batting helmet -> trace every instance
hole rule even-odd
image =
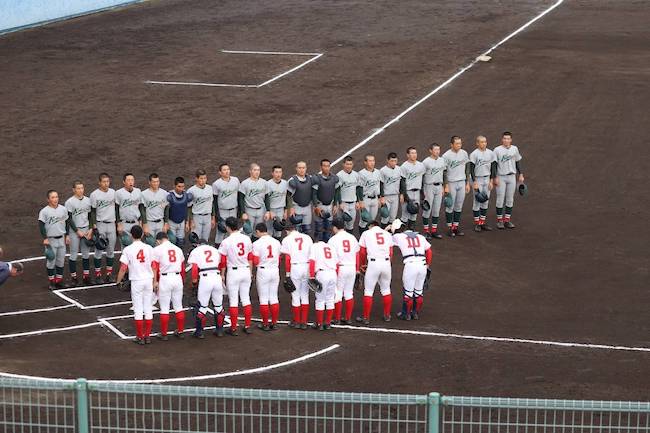
[[[418,214],[419,212],[419,207],[420,209],[419,203],[412,201],[408,201],[407,204],[406,208],[408,213],[414,215]]]
[[[526,184],[525,183],[521,183],[518,187],[518,191],[521,196],[523,196],[527,195],[528,191],[528,188]]]
[[[289,293],[295,292],[296,288],[293,282],[290,278],[286,278],[283,284],[284,289]]]
[[[454,202],[450,194],[445,194],[444,199],[444,204],[446,208],[452,208],[454,204]]]
[[[275,217],[273,220],[273,229],[278,232],[282,232],[285,228],[286,224],[286,220]]]
[[[431,208],[430,203],[426,200],[424,200],[422,204],[422,209],[425,211],[429,211]]]
[[[382,218],[388,218],[390,213],[389,210],[388,206],[384,204],[384,205],[381,206],[379,210],[379,213]]]
[[[347,212],[343,212],[342,217],[342,218],[345,222],[349,222],[353,220],[352,216]]]
[[[225,221],[223,218],[219,217],[217,221],[217,228],[218,232],[222,233],[226,233],[227,232],[226,228]]]
[[[324,219],[328,219],[332,216],[330,212],[327,210],[321,210],[320,215],[321,218]]]
[[[104,250],[107,248],[108,244],[108,240],[104,235],[100,235],[96,230],[93,234],[93,240],[96,250]]]
[[[289,221],[294,225],[298,225],[302,224],[303,220],[303,217],[304,216],[295,214],[295,215],[290,216]]]
[[[46,245],[44,249],[44,255],[47,261],[53,261],[55,258],[55,253],[53,249],[50,245]]]
[[[198,245],[199,243],[199,237],[197,233],[195,232],[191,232],[189,235],[188,239],[191,245],[194,246]]]
[[[123,248],[124,247],[125,247],[132,244],[133,241],[131,236],[130,235],[130,234],[125,231],[123,231],[120,236],[120,242]]]
[[[174,244],[177,242],[177,238],[173,230],[168,230],[166,233],[169,241]]]
[[[482,203],[486,202],[489,199],[486,193],[482,191],[478,190],[475,193],[475,198],[477,202]]]
[[[361,220],[367,223],[368,221],[369,223],[372,219],[370,212],[366,209],[365,208],[361,210],[360,215]]]
[[[323,288],[321,282],[314,278],[309,278],[308,283],[309,289],[316,293],[320,293],[321,292]]]
[[[244,233],[249,235],[253,233],[253,229],[251,221],[247,219],[248,220],[245,220],[242,226],[243,231]]]
[[[153,247],[157,246],[156,245],[156,241],[155,238],[152,234],[148,233],[150,234],[145,235],[143,241],[145,243]]]

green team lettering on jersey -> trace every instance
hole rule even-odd
[[[98,209],[107,207],[114,206],[114,201],[104,200],[98,199],[96,202],[96,208]]]
[[[255,197],[259,195],[260,194],[265,194],[266,192],[266,188],[259,189],[255,188],[252,188],[248,191],[247,196],[248,197]]]
[[[234,193],[238,191],[235,190],[223,190],[219,195],[219,196],[221,199],[225,199],[229,197]]]
[[[465,161],[458,161],[454,160],[450,162],[449,168],[452,169],[461,165],[461,164],[465,164]]]
[[[137,203],[135,200],[129,199],[128,198],[123,200],[120,206],[122,208],[126,208],[131,207],[137,204]]]

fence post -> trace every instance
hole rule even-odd
[[[428,394],[428,414],[429,424],[428,433],[439,433],[440,427],[440,394],[433,392]]]
[[[89,433],[88,408],[88,385],[87,380],[83,378],[78,378],[75,384],[76,394],[77,418],[77,433]]]

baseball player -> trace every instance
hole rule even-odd
[[[402,176],[400,167],[398,165],[398,158],[396,153],[392,152],[387,155],[387,164],[379,170],[382,176],[383,192],[385,205],[388,209],[388,217],[381,217],[381,224],[384,229],[386,227],[397,218],[400,207],[400,200],[403,200],[403,196],[400,193],[400,185]]]
[[[387,322],[391,320],[391,313],[392,299],[390,286],[392,274],[391,263],[393,248],[393,242],[390,233],[381,228],[374,221],[370,223],[370,228],[361,235],[359,242],[360,249],[359,254],[361,267],[365,266],[363,308],[363,316],[356,318],[356,321],[367,325],[369,324],[375,286],[379,283],[380,290],[383,301],[383,320]]]
[[[452,206],[447,206],[445,210],[446,214],[446,221],[449,237],[464,236],[464,232],[460,229],[460,225],[463,202],[466,194],[470,192],[469,171],[469,157],[466,151],[462,147],[462,139],[455,135],[451,137],[450,144],[451,148],[444,153],[443,157],[446,162],[447,166],[446,170],[447,174],[444,192],[451,197]]]
[[[110,186],[111,178],[106,172],[99,175],[99,185],[97,189],[92,192],[90,196],[91,204],[91,225],[98,235],[106,239],[106,266],[104,278],[105,283],[111,283],[115,282],[113,275],[114,252],[116,241],[116,206],[115,191]],[[101,265],[102,250],[96,248],[94,258],[94,267],[96,284],[100,282],[102,272]]]
[[[267,223],[267,230],[275,238],[280,240],[282,236],[282,232],[274,229],[273,225],[273,221],[276,217],[281,220],[286,220],[287,216],[288,200],[288,182],[282,178],[283,174],[283,168],[279,165],[272,166],[272,177],[267,182],[268,199],[269,205],[270,217]]]
[[[312,227],[312,200],[313,180],[312,176],[307,174],[307,164],[303,161],[299,161],[296,165],[296,174],[290,178],[288,182],[289,206],[288,212],[290,217],[293,217],[296,222],[296,228],[303,233],[311,234]]]
[[[195,184],[188,191],[192,196],[192,201],[187,205],[191,208],[188,215],[189,229],[193,231],[198,235],[199,239],[210,239],[211,230],[216,224],[213,206],[213,191],[212,186],[207,185],[207,175],[204,169],[198,169],[195,174]]]
[[[157,246],[153,248],[153,259],[152,263],[157,290],[160,309],[160,339],[164,341],[168,340],[167,336],[169,320],[170,301],[173,306],[176,319],[177,328],[174,332],[174,336],[182,339],[184,328],[185,314],[182,302],[185,276],[184,256],[182,250],[177,246],[169,242],[167,233],[160,231],[156,235],[156,242]]]
[[[142,242],[143,231],[141,226],[133,225],[130,230],[131,235],[133,239],[133,243],[123,248],[120,260],[121,265],[117,277],[117,283],[121,285],[127,271],[130,282],[131,295],[136,331],[135,343],[142,345],[151,343],[150,336],[153,322],[152,297],[157,283],[154,279],[152,265],[154,253],[151,246]]]
[[[343,161],[343,169],[337,173],[338,180],[337,187],[337,202],[339,205],[339,210],[346,224],[345,225],[346,230],[351,231],[353,230],[356,217],[356,213],[360,208],[360,204],[363,200],[362,189],[359,184],[359,173],[353,170],[354,166],[354,159],[350,156],[346,156]]]
[[[497,162],[493,151],[487,148],[487,138],[479,135],[476,139],[476,144],[477,148],[470,154],[469,159],[470,173],[472,181],[474,193],[472,210],[473,210],[474,232],[489,231],[493,230],[490,226],[486,224],[486,219],[489,201],[490,193],[493,188],[493,180],[496,176]],[[479,202],[476,196],[477,193],[483,193],[488,199],[483,202]]]
[[[49,190],[47,194],[48,205],[40,210],[38,217],[38,222],[39,230],[43,238],[43,244],[50,253],[46,255],[47,259],[46,264],[49,286],[50,290],[65,288],[63,281],[64,264],[66,252],[66,246],[69,242],[67,234],[69,229],[68,214],[67,209],[63,206],[59,204],[59,197],[57,191],[53,190]]]
[[[238,195],[240,186],[240,182],[238,178],[231,175],[231,171],[230,166],[226,163],[219,164],[219,172],[220,178],[213,182],[212,187],[214,196],[213,200],[215,211],[215,215],[218,220],[217,229],[215,235],[215,239],[214,244],[218,247],[226,235],[225,226],[223,222],[227,217],[238,217]]]
[[[120,234],[123,232],[129,233],[132,226],[140,224],[141,216],[144,209],[142,202],[142,193],[140,189],[135,187],[135,176],[131,173],[126,173],[123,177],[123,187],[115,192],[116,209],[117,213],[116,216],[118,220],[117,230]]]
[[[77,286],[78,282],[77,277],[77,262],[80,251],[82,256],[83,284],[87,285],[90,284],[90,247],[87,242],[92,238],[92,229],[90,225],[91,202],[89,198],[84,195],[84,186],[82,182],[78,180],[73,183],[73,196],[66,201],[64,205],[68,212],[69,229],[68,233],[70,254],[69,258],[70,286],[72,287]]]
[[[315,239],[327,242],[331,235],[331,227],[333,216],[336,212],[335,204],[336,188],[338,181],[338,176],[331,173],[331,162],[327,159],[323,159],[320,164],[321,172],[313,176],[313,200],[315,228]]]
[[[143,229],[145,234],[150,234],[154,236],[161,232],[166,232],[169,230],[168,217],[165,210],[169,203],[167,198],[168,194],[164,189],[160,188],[160,179],[158,173],[151,173],[149,176],[149,188],[142,192],[142,200],[143,210],[142,215]]]
[[[402,193],[404,197],[403,201],[401,219],[406,222],[409,228],[414,228],[418,212],[413,213],[409,212],[408,201],[412,202],[412,204],[417,205],[415,209],[419,210],[420,206],[420,195],[422,187],[423,177],[425,173],[425,167],[422,162],[418,161],[417,150],[412,146],[407,148],[406,152],[407,160],[402,164],[400,168],[402,179],[400,187]]]
[[[292,313],[293,319],[288,325],[293,328],[306,330],[309,311],[309,290],[308,286],[309,270],[309,263],[310,251],[313,244],[312,238],[306,234],[297,231],[292,223],[289,220],[286,227],[287,235],[282,241],[281,246],[281,252],[284,256],[285,262],[285,278],[290,278],[297,289],[291,293],[292,305]]]
[[[194,291],[196,289],[197,302],[193,307],[196,324],[193,336],[200,339],[204,339],[203,330],[205,327],[207,314],[209,307],[210,301],[212,301],[215,321],[215,329],[214,334],[218,337],[223,337],[224,333],[224,322],[225,314],[223,306],[223,280],[222,273],[227,261],[214,246],[209,245],[207,240],[201,239],[198,246],[191,251],[188,260],[188,264],[191,265],[191,278]]]
[[[15,263],[0,261],[0,286],[6,282],[10,277],[15,277],[21,275],[23,272],[24,268],[22,263]],[[2,247],[0,247],[0,259],[4,254]]]
[[[234,217],[228,217],[225,222],[228,235],[221,243],[219,249],[219,253],[226,258],[227,267],[226,276],[226,285],[228,292],[230,307],[230,315],[231,327],[225,331],[226,333],[233,336],[237,336],[238,313],[239,313],[238,306],[240,300],[243,309],[245,324],[243,330],[245,334],[251,334],[252,307],[250,299],[251,275],[252,247],[251,238],[240,231],[238,227],[238,220]]]
[[[418,319],[423,303],[423,287],[428,270],[432,260],[432,253],[431,246],[424,236],[411,230],[401,231],[402,225],[401,221],[397,220],[392,224],[391,231],[394,233],[392,238],[395,245],[400,249],[404,264],[402,277],[403,287],[403,303],[402,312],[398,314],[398,318],[405,320]]]
[[[253,228],[259,223],[265,223],[270,220],[270,215],[267,211],[268,200],[267,197],[267,181],[260,177],[260,166],[255,163],[251,163],[249,169],[249,173],[250,177],[246,179],[240,184],[238,193],[239,203],[239,208],[242,212],[241,217],[244,223],[244,227],[249,226],[246,233],[255,241]]]
[[[360,278],[359,243],[355,237],[344,229],[345,224],[342,219],[336,218],[333,222],[333,232],[334,234],[328,242],[328,244],[337,254],[339,261],[339,268],[334,301],[334,324],[344,323],[345,324],[351,324],[352,315],[354,306],[354,287],[357,278]],[[342,301],[345,300],[345,318],[342,320]]]
[[[260,305],[260,312],[262,323],[257,326],[265,331],[277,329],[277,324],[279,317],[279,310],[278,290],[280,278],[279,268],[281,245],[280,241],[269,235],[266,224],[262,223],[258,223],[255,228],[257,240],[252,244],[252,260],[253,264],[256,268],[256,283]],[[271,317],[271,321],[269,325],[269,314]]]
[[[495,148],[494,152],[497,164],[497,175],[494,180],[497,192],[496,204],[497,224],[497,229],[511,228],[515,228],[515,225],[511,222],[511,218],[517,181],[522,184],[525,180],[521,167],[521,162],[522,157],[519,152],[518,147],[512,144],[512,134],[506,131],[502,134],[501,145]],[[504,201],[505,203],[505,216],[504,213]]]
[[[425,168],[425,173],[423,179],[423,185],[424,199],[430,206],[424,206],[422,217],[423,217],[423,232],[425,236],[429,236],[438,239],[443,238],[437,230],[438,226],[440,210],[442,202],[446,171],[446,160],[440,156],[440,147],[437,143],[433,143],[429,145],[430,156],[422,160]]]
[[[376,163],[374,155],[367,154],[364,158],[364,169],[358,172],[359,182],[359,187],[361,188],[362,200],[360,203],[360,208],[366,211],[371,220],[376,220],[380,205],[385,205],[384,193],[381,172],[375,168]],[[359,222],[359,230],[361,233],[366,230],[368,222],[361,218]]]
[[[312,245],[310,250],[309,271],[310,278],[316,278],[322,287],[321,291],[316,293],[315,298],[315,302],[316,320],[314,324],[314,329],[321,330],[330,329],[334,310],[334,304],[337,281],[337,275],[339,259],[334,248],[322,241],[318,241]]]
[[[191,193],[185,191],[185,182],[183,177],[176,177],[174,181],[174,190],[167,194],[167,199],[168,205],[164,208],[166,220],[168,221],[169,228],[174,234],[176,238],[176,245],[183,249],[186,230],[189,230],[189,221],[190,205],[193,197]]]

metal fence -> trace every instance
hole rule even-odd
[[[650,403],[629,402],[522,399],[471,397],[442,397],[438,394],[412,395],[270,390],[133,384],[98,381],[50,381],[0,378],[0,432],[77,432],[81,433],[138,432],[172,433],[179,432],[248,432],[316,433],[377,432],[381,433],[496,432],[650,432]]]

